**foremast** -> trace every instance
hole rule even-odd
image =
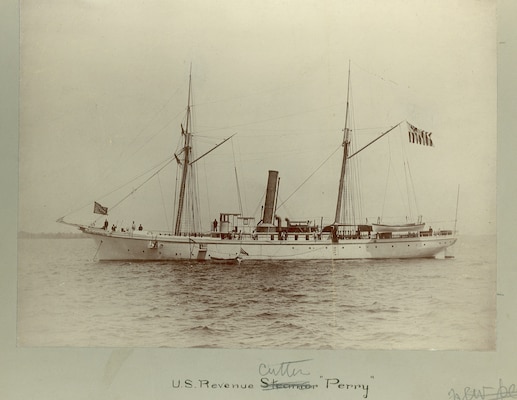
[[[236,133],[224,139],[220,142],[201,155],[196,157],[193,152],[192,139],[192,86],[192,74],[190,70],[189,78],[188,93],[185,126],[181,125],[181,131],[183,138],[183,146],[179,154],[183,153],[183,160],[175,154],[176,161],[182,168],[182,173],[180,185],[174,233],[175,236],[181,236],[184,210],[187,206],[187,209],[191,207],[190,205],[185,206],[188,190],[192,190],[191,196],[194,202],[197,201],[197,197],[194,193],[197,187],[197,183],[193,182],[196,178],[194,176],[194,164],[198,161],[235,136]],[[195,227],[197,220],[194,210],[194,214],[191,220],[195,232],[197,232]],[[197,211],[199,207],[194,207]],[[189,234],[192,232],[189,228]]]
[[[350,62],[349,64],[348,76],[347,93],[347,99],[346,106],[344,132],[342,145],[343,147],[343,153],[342,164],[339,183],[335,217],[334,221],[334,225],[341,223],[341,216],[342,204],[344,193],[344,188],[347,163],[350,141],[350,131],[348,127],[349,107],[350,81]]]
[[[179,161],[182,166],[182,175],[179,194],[176,220],[175,224],[174,235],[181,235],[181,227],[184,205],[186,188],[190,164],[190,157],[192,148],[191,144],[192,140],[191,127],[191,71],[189,77],[189,82],[185,128],[182,127],[182,135],[184,139],[184,145],[182,151],[184,154],[183,161]]]

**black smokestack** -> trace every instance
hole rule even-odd
[[[274,210],[278,177],[278,171],[269,170],[269,171],[265,202],[263,218],[263,223],[267,224],[271,224],[273,222]]]

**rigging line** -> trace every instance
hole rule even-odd
[[[236,161],[235,154],[234,144],[233,140],[231,141],[232,145],[232,150],[234,165],[235,178],[236,182],[238,201],[240,214],[243,215],[243,211],[242,204],[239,182],[237,171]]]
[[[245,153],[245,155],[253,155],[258,157],[252,158],[247,157],[247,161],[254,160],[260,160],[264,158],[276,158],[280,155],[284,155],[285,157],[290,156],[300,156],[306,154],[313,154],[315,149],[311,148],[306,150],[293,149],[289,151],[282,151],[282,149],[270,149],[267,151],[253,151]]]
[[[163,188],[161,182],[159,174],[158,177],[158,181],[160,189],[161,196],[164,212],[166,223],[167,229],[169,229],[169,223],[168,219],[167,210],[163,193]]]
[[[249,97],[253,97],[258,96],[264,94],[276,92],[284,90],[287,88],[295,86],[295,84],[290,84],[292,85],[286,85],[282,87],[273,88],[273,89],[264,90],[253,93],[246,95],[237,96],[218,99],[197,103],[196,106],[203,106],[218,103],[225,102],[233,100],[237,100]]]
[[[96,255],[94,255],[92,260],[95,261],[98,253],[102,244],[103,244],[103,242],[101,239],[100,242],[95,254]]]
[[[357,131],[373,130],[377,130],[375,131],[386,129],[386,126],[378,126],[376,127],[368,127],[358,128],[354,127],[354,130]]]
[[[202,130],[198,132],[206,132],[220,130],[252,125],[267,122],[273,121],[299,115],[303,115],[303,114],[315,112],[330,108],[335,107],[343,104],[334,104],[330,106],[322,107],[310,110],[279,116],[267,119],[250,122],[239,124],[226,126],[222,127]]]
[[[350,185],[347,189],[347,202],[349,211],[348,214],[349,220],[351,224],[355,225],[358,217],[359,211],[358,206],[359,208],[359,204],[358,197],[359,199],[358,186],[358,177],[356,172],[356,168],[353,168],[350,179],[353,185],[351,188]]]
[[[197,140],[199,143],[208,144],[214,146],[217,144],[217,139],[218,140],[224,140],[224,137],[215,137],[212,135],[201,135],[197,133],[193,132],[192,133],[194,136],[194,133]],[[216,142],[214,143],[213,143],[215,139]],[[204,139],[206,140],[201,140]]]
[[[232,100],[236,100],[249,97],[254,97],[265,94],[272,93],[285,90],[289,88],[295,87],[300,87],[306,84],[307,79],[297,79],[287,83],[283,85],[272,88],[260,90],[249,94],[238,96],[229,97],[220,99],[210,100],[205,101],[196,105],[203,105],[223,102]],[[310,71],[305,72],[302,76],[307,76]],[[310,69],[315,69],[314,67]]]
[[[192,197],[192,220],[194,232],[202,232],[202,219],[200,203],[200,192],[201,194],[198,170],[197,165],[196,165],[190,167],[191,173]],[[194,159],[197,155],[196,148],[192,148],[192,156]],[[196,118],[195,114],[193,118]],[[200,156],[203,157],[204,155]],[[196,158],[199,159],[200,157]]]
[[[239,159],[239,164],[241,167],[243,163],[242,160],[242,153],[239,147],[239,141],[236,141],[232,140],[232,144],[233,146],[234,142],[237,147],[237,155]],[[243,209],[246,208],[246,213],[248,210],[247,204],[246,190],[244,190],[244,195],[243,195],[241,200],[243,200]],[[246,182],[244,180],[244,187],[246,186]]]
[[[409,163],[408,162],[407,166],[409,174],[410,182],[412,187],[413,195],[413,200],[415,204],[416,211],[417,217],[420,213],[417,198],[414,187],[414,183],[412,175],[411,170]]]
[[[270,134],[261,134],[260,138],[265,137],[276,137],[274,138],[283,137],[287,137],[294,136],[298,137],[303,136],[312,136],[314,133],[314,128],[312,127],[300,128],[302,127],[290,128],[265,128],[261,127],[259,128],[246,128],[245,132],[248,132],[248,134],[240,135],[240,137],[251,138],[255,139],[258,136],[253,132],[275,132]],[[335,130],[329,128],[327,129],[319,129],[319,132],[323,133],[327,132],[335,132]],[[226,128],[214,128],[208,130],[217,130],[224,129]],[[201,137],[209,137],[208,135]],[[202,129],[200,132],[204,132]]]
[[[194,227],[195,231],[201,232],[202,228],[201,217],[200,200],[199,196],[200,192],[200,186],[198,177],[197,166],[194,171],[192,167],[192,172],[194,185],[193,192],[193,213]]]
[[[356,167],[355,170],[356,172],[357,190],[359,200],[357,204],[358,204],[358,216],[362,221],[363,217],[363,194],[361,182],[361,177],[359,173],[359,171],[362,169],[358,167],[360,166],[361,160],[356,158],[355,163]]]
[[[110,209],[114,209],[126,199],[133,194],[156,175],[175,159],[173,158],[172,158],[164,165],[148,178],[143,182],[135,189],[134,189],[127,195],[114,205]]]
[[[186,219],[187,229],[188,233],[197,232],[199,227],[199,223],[196,216],[200,214],[199,213],[198,188],[199,184],[197,178],[197,172],[193,167],[189,171],[189,178],[187,182],[186,195],[186,204],[185,206],[187,211],[186,218],[184,213],[183,223]]]
[[[125,165],[129,160],[130,162],[131,158],[127,158],[129,159],[119,161],[112,163],[117,165],[117,168],[104,168],[102,175],[100,176],[100,180],[107,180],[112,174],[113,176],[113,171],[120,169],[120,167]],[[68,215],[83,208],[84,207],[86,207],[89,203],[85,205],[70,212]],[[141,147],[141,148],[136,150],[131,156],[135,155],[139,150],[144,147],[146,143]],[[110,193],[101,196],[101,198],[112,193],[111,191]],[[122,152],[119,157],[120,158],[121,158],[124,152]],[[154,136],[148,141],[149,143],[154,137]],[[137,179],[141,176],[138,176],[138,177],[134,179]],[[130,182],[126,182],[128,183],[132,182],[131,180]],[[116,190],[120,189],[120,187],[117,189]],[[152,170],[154,167],[150,169]]]
[[[131,158],[145,147],[149,143],[159,134],[166,128],[170,125],[170,123],[176,119],[180,115],[185,111],[182,110],[171,119],[142,145],[133,152],[129,156],[126,160],[117,161],[117,164],[126,163],[131,160]],[[149,121],[129,143],[126,149],[129,149],[129,146],[133,144],[136,140],[151,124],[156,118],[159,114],[182,87],[178,87],[172,95],[166,102],[155,114]],[[121,159],[124,157],[126,151],[124,149],[117,158]],[[105,179],[110,175],[106,174],[102,177]],[[106,169],[106,171],[112,170],[114,169]]]
[[[399,139],[400,147],[402,150],[402,155],[404,175],[405,180],[404,180],[406,192],[407,205],[407,209],[409,216],[410,221],[413,221],[414,217],[414,213],[416,204],[415,197],[414,192],[415,194],[414,188],[411,177],[410,165],[409,160],[405,151],[405,148],[403,140],[402,129],[399,125]]]
[[[355,62],[354,61],[354,65],[365,72],[374,76],[378,78],[383,81],[388,82],[396,86],[400,85],[396,82],[390,79],[387,79],[379,75],[368,70]]]
[[[148,144],[157,136],[167,128],[168,128],[171,123],[180,115],[184,113],[184,110],[182,110],[171,119],[165,123],[166,124],[159,129],[158,129],[155,134],[149,137],[147,141],[143,143],[140,147],[135,150],[130,156],[131,157],[135,155],[140,151]],[[121,158],[124,153],[123,151],[120,156]]]
[[[192,199],[191,192],[192,194],[192,179],[191,181],[192,173],[192,168],[188,172],[188,178],[185,183],[185,187],[183,199],[183,207],[179,234],[182,232],[181,228],[183,227],[183,233],[187,233],[188,236],[190,236],[192,222],[191,218],[192,214],[190,210]]]
[[[413,216],[411,200],[410,193],[410,187],[409,182],[410,180],[408,176],[408,171],[409,167],[408,163],[404,160],[403,165],[405,181],[406,190],[407,202],[410,220],[413,220]]]
[[[182,114],[185,112],[182,110],[173,117],[167,120],[162,128],[158,129],[155,134],[150,137],[141,147],[136,150],[131,154],[133,155],[139,151],[148,143],[153,139],[167,127]],[[140,132],[130,141],[128,147],[133,144],[150,125],[156,118],[156,117],[165,107],[170,101],[174,97],[178,90],[169,99],[160,109],[144,128],[142,128]],[[120,155],[121,158],[124,154],[124,150]]]
[[[397,157],[402,160],[402,166],[404,177],[403,175],[404,180],[403,182],[404,186],[401,191],[401,199],[405,202],[404,207],[404,211],[406,222],[409,214],[409,220],[412,221],[414,216],[414,206],[411,200],[411,195],[413,190],[411,186],[409,175],[409,160],[405,157],[404,148],[402,141],[401,127],[399,124],[399,133],[397,137],[398,143],[400,146],[396,148],[402,149],[401,154]],[[402,190],[406,189],[405,191],[403,196]]]
[[[171,161],[175,159],[174,157],[170,157],[166,159],[157,164],[141,174],[129,181],[119,186],[108,193],[99,197],[99,198],[103,198],[111,194],[129,184],[140,178],[158,167],[163,163],[165,163],[164,165],[159,168],[157,172],[161,171],[164,167],[168,165]]]
[[[386,180],[384,193],[383,202],[381,209],[381,221],[384,215],[384,210],[386,202],[387,191],[388,189],[389,179],[391,168],[391,152],[389,155],[388,168]]]
[[[350,169],[351,175],[349,179],[352,185],[348,185],[347,192],[347,202],[348,214],[350,223],[354,225],[356,224],[356,220],[360,219],[361,213],[361,197],[359,177],[357,171],[357,159],[352,160],[354,163]]]
[[[341,149],[341,145],[335,149],[309,176],[285,199],[277,208],[277,210],[281,208],[301,187],[322,167],[337,151]]]
[[[206,164],[207,163],[203,162],[203,166],[205,186],[207,203],[207,208],[209,217],[211,220],[211,216],[210,201],[210,196],[208,195],[209,191],[208,184],[208,178],[206,168]]]
[[[414,194],[414,189],[411,184],[411,180],[409,174],[410,173],[409,168],[409,160],[406,153],[404,144],[403,140],[403,136],[401,133],[401,127],[399,127],[399,142],[401,151],[401,155],[402,163],[404,174],[404,180],[406,192],[407,210],[410,220],[413,220],[414,214],[414,205],[412,201],[412,194]]]
[[[284,205],[285,212],[287,217],[290,218],[293,216],[293,213],[288,209],[286,205]],[[277,193],[278,194],[277,198],[283,202],[281,204],[285,203],[285,201],[283,201],[282,197]],[[278,207],[275,211],[275,215],[278,209]]]
[[[176,88],[176,89],[172,94],[160,108],[149,120],[144,126],[132,140],[129,144],[131,145],[151,124],[157,117],[165,108],[177,94],[179,90],[183,88],[183,85],[181,85]],[[175,119],[179,115],[178,113],[171,121]],[[185,81],[183,81],[184,85]]]
[[[457,232],[458,213],[459,200],[460,192],[460,185],[458,184],[457,198],[456,203],[456,210],[454,224],[454,234],[458,233]]]
[[[97,197],[99,199],[101,199],[119,190],[129,184],[140,178],[149,172],[153,170],[163,163],[166,162],[165,166],[169,164],[172,159],[174,159],[173,156],[162,161],[136,177],[129,181],[121,185],[109,192],[104,194]],[[63,218],[88,206],[92,203],[88,201],[88,203],[74,209],[61,218]],[[163,169],[163,167],[159,169]]]
[[[262,206],[265,195],[265,191],[263,191],[262,194],[261,198],[260,198],[254,211],[252,215],[253,216],[257,215],[258,211],[258,209]],[[261,220],[262,216],[262,215],[260,215],[259,217]]]
[[[412,205],[414,205],[416,216],[410,215],[412,218],[420,215],[420,212],[416,194],[415,186],[414,181],[411,170],[411,166],[409,158],[407,151],[407,142],[405,139],[405,133],[400,126],[401,132],[400,137],[401,145],[404,155],[405,165],[407,165],[407,171],[409,178],[409,185],[406,180],[408,194],[408,198],[410,213],[411,214]],[[408,123],[407,120],[403,122]],[[406,167],[405,170],[406,173]]]
[[[403,193],[403,189],[401,187],[401,181],[398,175],[399,171],[395,167],[392,157],[393,152],[391,142],[388,138],[390,168],[391,167],[393,169],[393,173],[396,186],[398,190],[398,194],[399,198],[403,201],[405,201],[405,197]]]
[[[174,210],[178,201],[178,190],[179,184],[178,184],[180,173],[180,168],[176,168],[176,180],[175,184],[174,199],[173,204],[174,206],[173,208]],[[174,211],[172,217],[173,227],[175,224],[175,220]],[[173,231],[171,227],[171,229],[171,234]]]
[[[279,193],[280,181],[280,177],[277,178],[276,187],[276,197],[274,200],[273,215],[273,219],[275,215],[276,217],[277,208]]]

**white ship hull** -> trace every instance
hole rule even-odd
[[[113,233],[95,229],[84,229],[96,242],[98,246],[97,259],[102,260],[140,260],[145,261],[162,260],[234,260],[238,257],[244,260],[329,260],[352,259],[417,258],[445,258],[445,249],[455,243],[456,237],[451,235],[443,236],[414,237],[390,239],[343,239],[333,243],[331,239],[316,239],[303,237],[299,240],[279,240],[265,241],[249,239],[244,240],[232,239],[222,239],[218,237],[196,237],[161,235],[154,235],[148,232],[142,233]]]

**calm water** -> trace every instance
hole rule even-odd
[[[496,302],[496,239],[491,237],[463,237],[455,246],[455,258],[443,260],[346,261],[332,262],[244,262],[240,265],[179,262],[98,262],[92,260],[96,249],[89,239],[19,239],[18,295],[18,340],[20,346],[171,347],[364,349],[444,349],[491,350],[495,348]]]

